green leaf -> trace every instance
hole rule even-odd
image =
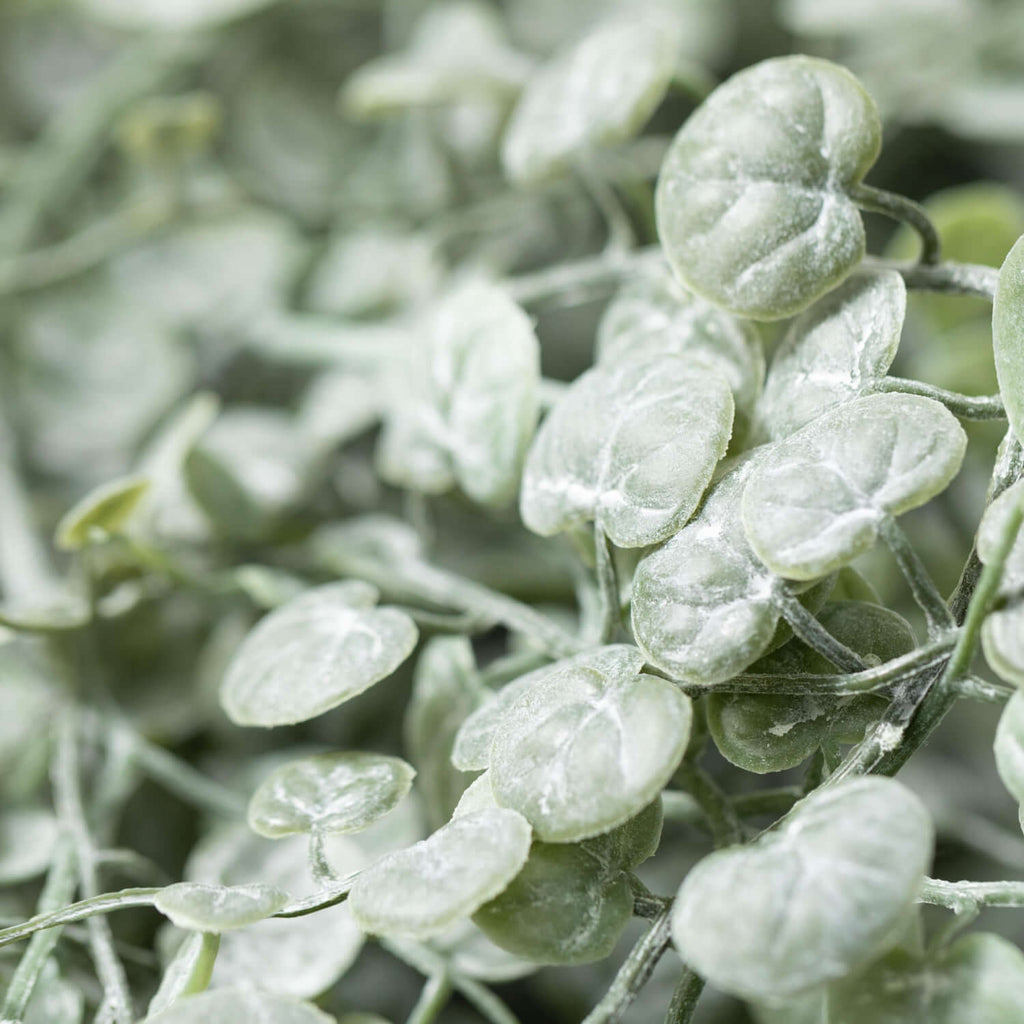
[[[607,307],[599,325],[596,343],[596,358],[599,363],[623,362],[660,354],[684,355],[719,371],[732,389],[737,418],[749,419],[762,387],[765,369],[763,346],[758,330],[752,323],[734,317],[684,289],[667,265],[660,261],[649,266],[622,287]]]
[[[1006,939],[992,934],[981,933],[967,936],[949,946],[941,946],[924,959],[899,951],[886,956],[863,973],[833,985],[829,995],[829,1024],[956,1024],[969,1021],[979,1024],[1012,1024],[1024,1015],[1024,954]]]
[[[496,802],[524,814],[539,838],[549,842],[573,842],[607,831],[631,818],[654,799],[670,779],[686,748],[691,726],[691,703],[672,682],[640,672],[644,658],[636,648],[619,645],[601,648],[555,664],[537,673],[506,711],[492,741],[489,775]]]
[[[659,845],[662,825],[662,811],[660,798],[629,822],[610,832],[577,844],[534,843],[525,867],[500,896],[481,907],[472,919],[493,942],[512,953],[540,964],[579,964],[607,958],[631,918],[633,909],[633,892],[626,874],[653,854]]]
[[[58,834],[58,824],[53,814],[41,808],[26,808],[10,808],[0,814],[0,885],[14,885],[33,878],[43,873],[49,866]]]
[[[992,317],[992,337],[998,381],[1010,426],[1018,437],[1024,436],[1024,235],[1011,249],[1000,269],[995,292]]]
[[[529,823],[513,810],[494,808],[456,818],[426,839],[408,848],[388,855],[362,872],[353,887],[348,900],[354,919],[371,934],[394,934],[420,938],[440,932],[457,920],[468,916],[507,887],[526,861],[531,839]]]
[[[260,884],[224,886],[192,882],[181,882],[163,888],[154,899],[154,906],[178,927],[205,932],[217,933],[246,927],[273,915],[288,902],[289,894],[273,886]]]
[[[248,823],[258,834],[271,838],[308,833],[338,834],[362,831],[395,807],[408,793],[416,773],[412,767],[399,758],[363,752],[344,752],[320,754],[289,762],[274,771],[260,784],[249,803]]]
[[[574,45],[555,55],[549,63],[532,75],[512,115],[502,145],[502,162],[509,179],[521,183],[536,182],[551,175],[590,150],[622,142],[637,132],[661,100],[675,71],[681,41],[679,23],[664,11],[642,10],[601,23]]]
[[[639,547],[660,542],[679,530],[693,514],[729,441],[733,416],[733,399],[726,380],[712,369],[696,366],[685,356],[652,354],[645,358],[594,367],[579,377],[561,397],[542,424],[527,459],[519,505],[524,522],[533,531],[547,537],[592,520],[614,543],[621,547]]]
[[[98,535],[102,540],[112,534],[118,533],[134,513],[150,486],[149,479],[137,476],[128,476],[97,487],[85,496],[62,517],[55,530],[55,544],[59,549],[68,551],[82,548],[93,542]]]
[[[259,988],[224,988],[189,996],[177,1001],[168,1008],[147,1019],[145,1024],[239,1024],[242,1020],[248,1024],[334,1024],[335,1018],[325,1013],[310,1003],[270,993]]]
[[[944,489],[958,471],[966,448],[966,435],[955,417],[935,400],[896,393],[864,396],[832,409],[774,446],[752,472],[742,500],[742,518],[748,539],[757,556],[778,575],[797,580],[813,580],[847,564],[874,545],[884,516],[901,514],[924,503]]]
[[[500,287],[478,280],[460,286],[439,303],[425,322],[426,344],[414,350],[400,369],[377,451],[378,470],[389,483],[430,493],[446,491],[456,482],[472,499],[487,505],[504,505],[514,497],[526,452],[534,431],[539,409],[540,353],[531,321]]]
[[[221,685],[220,698],[225,711],[235,724],[271,726],[294,724],[317,716],[358,695],[393,672],[411,652],[417,640],[417,629],[409,616],[393,608],[374,608],[379,593],[367,583],[353,581],[316,587],[268,614],[247,636],[229,666]]]
[[[159,986],[147,1008],[147,1019],[167,1008],[183,996],[205,991],[208,987],[220,941],[220,936],[201,932],[193,932],[185,937],[164,969]]]
[[[758,410],[758,427],[767,438],[778,439],[789,435],[833,407],[867,392],[885,375],[896,354],[906,307],[906,289],[901,276],[893,271],[874,271],[854,274],[791,324],[772,361]]]
[[[1018,692],[1008,702],[1002,712],[995,735],[994,746],[996,765],[1000,777],[1007,789],[1020,804],[1024,805],[1024,693]]]
[[[1024,685],[1024,604],[1012,596],[1005,607],[989,613],[982,624],[982,644],[986,659],[994,671],[1008,682],[1018,686]],[[1024,500],[1024,482],[1017,482],[997,497],[985,511],[979,526],[977,541],[978,556],[983,563],[990,561],[999,547],[1008,519],[1017,505]],[[1024,583],[1024,536],[1018,535],[1006,560],[999,590],[1004,594],[1014,594]]]
[[[844,67],[803,55],[769,59],[735,74],[709,96],[678,132],[661,167],[656,196],[657,231],[670,263],[689,288],[727,310],[757,319],[780,319],[799,312],[843,280],[863,257],[865,241],[861,216],[848,194],[873,164],[880,149],[881,129],[876,106],[857,80]]]
[[[709,694],[705,700],[709,730],[719,751],[732,763],[748,771],[760,773],[779,771],[798,766],[825,741],[856,742],[868,722],[877,720],[887,707],[886,699],[870,695],[839,698],[820,693],[796,694]],[[856,602],[829,603],[818,619],[831,635],[864,658],[868,665],[877,665],[911,651],[916,641],[910,625],[899,615],[881,606]],[[795,639],[751,665],[751,673],[795,677],[801,674],[834,674],[838,671],[829,661]]]
[[[683,881],[673,913],[673,939],[683,959],[717,988],[755,1001],[783,1000],[861,967],[895,943],[932,857],[933,830],[928,814],[916,796],[897,782],[875,777],[854,779],[816,791],[799,803],[774,831],[767,832],[753,846],[716,851],[699,863]]]

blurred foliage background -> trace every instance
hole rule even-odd
[[[242,792],[296,750],[328,746],[403,752],[421,767],[418,804],[391,831],[338,849],[339,862],[353,864],[444,821],[463,783],[439,756],[464,711],[457,686],[411,697],[410,670],[302,728],[250,733],[229,725],[215,701],[221,668],[255,617],[306,582],[332,578],[331,566],[306,543],[316,527],[360,514],[388,512],[414,523],[434,562],[566,615],[575,604],[572,550],[528,536],[511,510],[483,511],[458,495],[422,496],[386,484],[374,466],[375,429],[402,397],[390,377],[416,313],[450,282],[474,269],[502,279],[596,254],[618,222],[638,245],[653,244],[652,186],[667,142],[710,85],[763,57],[804,51],[842,62],[861,77],[885,115],[886,141],[871,183],[928,202],[952,258],[998,265],[1024,225],[1024,5],[1014,0],[623,0],[619,8],[664,1],[686,24],[678,80],[637,138],[594,154],[590,178],[571,172],[528,189],[507,183],[498,158],[503,129],[520,87],[532,70],[616,7],[614,0],[455,0],[0,0],[0,593],[5,629],[0,644],[0,883],[0,916],[19,920],[33,912],[55,827],[47,814],[48,726],[59,706],[82,695],[98,713],[91,778],[106,887],[199,874],[198,861],[235,856],[237,873],[291,871],[219,842],[204,814],[154,780],[160,769],[119,748],[115,720]],[[998,708],[962,704],[939,736],[907,769],[905,779],[927,799],[941,829],[936,876],[983,879],[1024,873],[1016,809],[995,776],[990,746]],[[363,1009],[401,1020],[419,993],[419,975],[337,917],[288,942],[288,964],[273,942],[221,958],[220,976],[300,988],[334,1013]],[[969,300],[914,296],[896,371],[970,394],[995,392],[987,307]],[[95,485],[144,469],[160,484],[158,546],[111,544],[68,556],[48,541],[61,514]],[[971,543],[1000,429],[975,423],[968,462],[951,491],[907,521],[940,585],[952,588]],[[496,986],[524,1021],[577,1021],[605,989],[640,926],[633,926],[611,960],[586,967],[545,969]],[[590,364],[596,325],[610,288],[565,290],[534,306],[547,378],[570,380]],[[27,1020],[75,1022],[97,1001],[89,955],[71,930]],[[114,922],[134,988],[151,994],[174,936],[141,911]],[[670,891],[708,845],[700,832],[669,822],[660,855],[641,872],[655,891]],[[626,1019],[635,1023],[660,1019],[676,977],[669,957]],[[866,558],[862,568],[886,603],[917,619],[884,559]],[[869,215],[871,251],[912,257],[914,241]],[[749,1019],[739,1003],[708,993],[697,1018],[705,1024]],[[720,762],[712,766],[729,790],[788,781],[743,775]],[[508,654],[506,636],[488,632],[474,644],[481,666]],[[99,613],[86,644],[72,622],[86,599]],[[989,911],[990,928],[1024,939],[1013,912]],[[440,1018],[452,1024],[480,1019],[457,998]],[[16,960],[0,956],[0,988]]]

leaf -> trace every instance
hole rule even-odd
[[[217,933],[245,927],[271,916],[286,905],[289,899],[288,893],[273,886],[260,884],[225,886],[191,882],[182,882],[165,887],[159,891],[154,900],[154,906],[180,928]]]
[[[856,272],[792,323],[774,355],[758,410],[759,429],[773,441],[789,435],[833,407],[869,391],[885,375],[896,354],[906,307],[906,289],[901,275],[894,271]]]
[[[900,784],[887,779],[872,777],[849,780],[815,792],[800,802],[775,830],[767,833],[750,846],[721,850],[705,858],[687,875],[677,897],[672,920],[673,939],[683,959],[717,988],[744,998],[763,1001],[783,1000],[860,968],[895,943],[930,861],[933,841],[932,824],[920,800]]]
[[[664,540],[680,529],[692,515],[729,443],[733,414],[732,395],[726,382],[716,371],[696,366],[684,356],[655,355],[625,363],[597,366],[584,373],[562,395],[540,427],[526,461],[519,507],[526,526],[546,537],[592,520],[619,547],[641,547]]]
[[[737,418],[749,419],[762,388],[765,366],[762,341],[756,327],[719,309],[682,287],[665,263],[647,266],[622,287],[606,308],[599,325],[596,343],[596,358],[599,363],[621,362],[643,358],[654,353],[682,355],[718,370],[732,389]]]
[[[536,971],[536,965],[530,961],[514,955],[496,945],[471,921],[464,920],[430,941],[430,946],[448,960],[454,970],[465,976],[490,983],[502,983],[522,978]]]
[[[131,518],[150,486],[149,479],[137,476],[129,476],[111,482],[94,489],[67,512],[60,520],[55,531],[55,544],[59,549],[67,551],[80,549],[88,545],[98,536],[102,538],[118,533],[127,521]]]
[[[412,353],[392,400],[377,450],[378,470],[387,482],[431,493],[444,492],[456,482],[468,496],[485,505],[506,505],[515,495],[523,462],[536,424],[539,407],[540,349],[530,320],[499,286],[480,281],[461,285],[438,304],[426,321],[426,346]]]
[[[0,796],[5,801],[32,797],[46,775],[54,720],[64,703],[64,696],[55,684],[53,671],[39,652],[28,641],[16,641],[0,644],[0,782]]]
[[[1003,709],[995,735],[994,746],[996,765],[1001,779],[1006,788],[1020,804],[1024,805],[1024,693],[1016,692]]]
[[[679,130],[663,162],[655,194],[658,235],[671,265],[686,285],[715,304],[743,316],[771,320],[794,315],[841,282],[861,260],[866,242],[859,212],[848,194],[872,166],[880,149],[881,129],[877,107],[856,79],[842,67],[817,58],[790,56],[763,61],[732,76],[712,93]]]
[[[533,680],[507,709],[492,742],[489,776],[497,804],[519,811],[529,821],[539,839],[550,842],[575,842],[602,833],[628,820],[651,802],[668,782],[685,751],[690,732],[691,706],[677,686],[663,679],[640,672],[644,658],[636,648],[618,645],[601,648],[557,663],[533,675]]]
[[[215,948],[210,948],[210,935],[200,932],[193,932],[185,937],[164,969],[158,989],[151,999],[147,1011],[147,1019],[168,1007],[182,996],[205,991],[209,985],[216,952],[220,941],[219,936],[214,937]]]
[[[251,1024],[334,1024],[335,1018],[323,1012],[310,1003],[270,993],[257,988],[223,988],[185,997],[177,1001],[168,1008],[147,1019],[145,1024],[237,1024],[241,1021]]]
[[[249,803],[248,822],[253,831],[269,838],[308,833],[339,834],[362,831],[395,807],[408,793],[415,775],[414,769],[399,758],[363,752],[322,753],[290,762],[275,770],[260,784]]]
[[[960,1024],[969,1020],[981,1024],[1011,1024],[1024,1014],[1024,956],[1016,946],[994,934],[979,933],[967,936],[950,945],[940,947],[923,959],[898,951],[883,958],[865,972],[838,983],[831,988],[829,1024],[915,1024],[926,1021],[930,1024]]]
[[[393,608],[374,608],[379,593],[367,583],[353,581],[326,585],[310,590],[268,614],[246,637],[227,670],[220,691],[221,704],[231,720],[240,725],[286,726],[315,717],[359,694],[394,671],[412,651],[417,639],[417,629],[409,616]]]
[[[24,807],[7,809],[0,814],[0,885],[14,885],[33,878],[45,872],[49,866],[58,834],[58,824],[53,814],[45,809]]]
[[[1011,249],[1000,269],[994,297],[992,320],[992,337],[996,369],[1000,389],[1010,426],[1018,437],[1024,436],[1024,235]]]
[[[982,624],[982,644],[986,659],[994,671],[1008,682],[1016,686],[1024,685],[1024,604],[1012,596],[1006,606],[988,614]],[[987,563],[995,556],[1009,518],[1020,502],[1024,500],[1024,482],[1017,482],[998,496],[985,511],[979,526],[977,541],[978,556],[983,563]],[[1005,563],[999,591],[1005,595],[1013,595],[1024,583],[1024,534],[1018,534]]]
[[[627,873],[654,854],[659,844],[662,825],[662,811],[660,798],[629,822],[610,832],[576,844],[534,842],[525,866],[503,893],[479,909],[472,919],[493,942],[512,953],[540,964],[582,964],[608,957],[633,914],[633,894]]]
[[[824,742],[856,742],[868,722],[879,719],[887,706],[886,699],[871,695],[837,698],[822,693],[792,694],[708,694],[705,700],[709,730],[719,751],[732,763],[748,771],[760,773],[779,771],[798,766]],[[818,619],[831,635],[864,658],[868,665],[877,665],[909,652],[916,645],[912,629],[902,617],[881,606],[856,602],[828,603]],[[796,639],[752,664],[750,672],[798,679],[800,674],[837,674],[834,665]]]
[[[797,580],[812,580],[843,566],[874,546],[884,516],[901,514],[924,503],[944,489],[958,471],[966,448],[966,435],[954,416],[933,399],[895,393],[864,396],[832,409],[796,433],[776,444],[752,472],[743,496],[742,517],[748,539],[757,556],[778,575]]]
[[[455,921],[468,916],[507,887],[525,863],[530,847],[530,825],[515,811],[497,808],[457,817],[426,839],[404,850],[389,854],[362,872],[352,888],[348,901],[355,920],[370,934],[394,934],[419,938],[440,932]]]
[[[631,11],[629,16],[612,18],[594,28],[576,44],[558,54],[530,78],[510,120],[503,142],[501,156],[506,175],[516,183],[534,183],[562,169],[574,158],[596,148],[626,141],[643,125],[663,97],[675,70],[681,42],[679,23],[662,10]]]

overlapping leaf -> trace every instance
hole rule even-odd
[[[982,625],[982,643],[987,661],[998,674],[1015,685],[1024,685],[1024,604],[1012,598],[1006,607],[990,612]],[[978,556],[983,563],[991,559],[998,548],[1009,517],[1017,505],[1024,500],[1024,483],[1019,482],[1000,494],[984,513],[979,529],[977,541]],[[1012,594],[1024,584],[1024,536],[1018,535],[1005,564],[1000,586],[1001,591]]]
[[[289,894],[273,886],[256,883],[238,886],[227,886],[193,882],[181,882],[162,888],[154,900],[155,907],[179,927],[198,931],[218,933],[245,927],[269,917],[284,907],[289,898]]]
[[[146,1024],[236,1024],[242,1020],[250,1024],[334,1024],[335,1019],[310,1003],[262,991],[257,987],[218,989],[186,997],[175,1002],[169,1007],[146,1020]]]

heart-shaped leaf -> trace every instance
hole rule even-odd
[[[865,239],[861,217],[849,194],[875,162],[882,133],[876,106],[860,84],[845,68],[817,58],[791,56],[766,60],[735,75],[718,87],[686,122],[676,136],[663,163],[657,186],[656,211],[659,237],[671,264],[688,287],[728,310],[757,319],[777,319],[796,314],[839,283],[862,260]]]
[[[555,57],[531,77],[513,113],[502,146],[502,162],[509,178],[517,182],[535,182],[552,174],[589,149],[625,141],[642,126],[662,98],[675,70],[681,41],[679,22],[662,12],[640,10],[597,26],[578,42]]]
[[[530,848],[531,834],[528,822],[517,812],[494,807],[455,818],[425,840],[388,855],[362,872],[353,887],[348,900],[355,920],[369,933],[424,937],[441,932],[456,920],[468,916],[507,887],[526,861]]]
[[[197,931],[218,933],[245,927],[269,917],[285,906],[289,898],[289,894],[273,886],[261,884],[226,886],[192,882],[181,882],[163,888],[154,899],[154,906],[178,927]]]
[[[728,445],[733,417],[733,399],[726,380],[712,369],[698,367],[683,356],[653,354],[647,358],[594,367],[577,379],[559,400],[540,427],[526,462],[519,505],[525,524],[545,537],[594,520],[611,540],[620,547],[639,547],[659,542],[680,529],[691,516]]]
[[[305,833],[340,834],[362,831],[396,806],[408,793],[415,775],[414,769],[399,758],[363,752],[345,752],[320,754],[287,763],[273,772],[260,785],[251,799],[248,810],[249,825],[259,834],[272,838]]]
[[[1024,235],[1011,249],[1000,269],[994,299],[992,318],[992,341],[999,387],[1010,425],[1018,438],[1024,435]]]
[[[895,393],[863,396],[830,410],[774,446],[756,466],[747,484],[742,503],[742,517],[748,539],[756,555],[778,575],[797,580],[815,579],[843,566],[874,546],[884,516],[901,514],[924,503],[945,488],[959,469],[966,446],[966,435],[957,420],[943,405],[929,398]]]
[[[533,674],[533,681],[508,708],[492,741],[489,776],[497,804],[519,811],[529,821],[539,839],[551,842],[573,842],[604,832],[628,820],[650,803],[667,783],[685,751],[690,732],[691,710],[689,701],[675,685],[661,678],[640,673],[644,656],[634,647],[622,645],[601,648],[566,660]]]
[[[417,640],[417,628],[407,615],[395,609],[374,607],[379,593],[370,584],[354,581],[316,587],[268,614],[246,637],[227,670],[220,690],[221,703],[230,718],[239,725],[274,726],[292,724],[314,717],[356,696],[394,671],[411,652]]]
[[[1014,685],[1024,685],[1024,602],[1011,598],[1006,607],[990,612],[982,625],[982,644],[988,664],[1003,678]],[[1013,511],[1024,499],[1024,482],[1018,482],[999,495],[985,511],[978,530],[977,547],[979,557],[984,564],[993,558],[999,546],[1009,518]],[[999,589],[1006,594],[1015,593],[1024,583],[1024,535],[1018,535],[1006,560]]]
[[[752,845],[717,851],[700,862],[683,881],[673,913],[673,939],[684,960],[719,989],[757,1001],[783,1000],[863,966],[895,943],[931,859],[933,834],[930,818],[918,798],[898,783],[881,777],[853,779],[815,792],[800,802],[778,827]]]
[[[1007,703],[1001,715],[995,736],[994,747],[996,764],[1000,777],[1007,789],[1020,804],[1024,806],[1024,693],[1018,692]]]
[[[895,356],[906,308],[906,289],[901,276],[892,270],[854,274],[792,323],[774,355],[757,412],[761,433],[774,440],[791,434],[827,410],[870,390],[886,373]]]
[[[237,1024],[243,1020],[248,1024],[335,1024],[335,1018],[325,1013],[310,1003],[270,993],[259,988],[223,988],[185,997],[153,1016],[147,1018],[145,1024]]]

